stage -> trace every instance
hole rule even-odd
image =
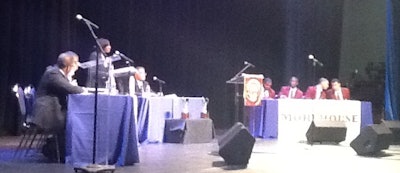
[[[310,145],[303,143],[282,144],[276,140],[257,139],[252,155],[247,168],[233,167],[224,165],[223,159],[217,155],[218,148],[217,139],[211,143],[201,144],[167,144],[163,143],[153,144],[143,144],[139,146],[140,163],[133,166],[119,167],[116,172],[122,173],[139,172],[143,173],[174,172],[242,172],[246,173],[265,172],[277,173],[298,172],[326,172],[330,173],[351,172],[372,172],[397,173],[400,169],[400,146],[391,146],[388,150],[384,150],[381,155],[374,157],[364,157],[358,156],[350,146],[327,144]],[[28,172],[33,173],[74,172],[70,165],[50,163],[40,154],[32,152],[25,158],[17,161],[12,160],[13,152],[18,143],[19,137],[0,137],[0,172],[9,173],[19,173]]]

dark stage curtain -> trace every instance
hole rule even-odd
[[[274,89],[279,90],[280,86],[286,84],[290,75],[298,75],[302,81],[302,90],[305,86],[314,84],[310,79],[310,65],[307,56],[311,53],[325,63],[318,76],[336,77],[338,69],[343,1],[319,0],[294,1],[290,0],[229,0],[225,1],[205,0],[189,0],[185,1],[173,0],[165,1],[157,0],[121,1],[101,0],[45,0],[39,1],[32,0],[2,1],[1,14],[3,27],[0,27],[2,37],[1,42],[2,61],[1,65],[0,102],[0,127],[3,131],[12,132],[15,128],[15,117],[12,106],[10,88],[15,83],[37,85],[45,67],[54,63],[58,54],[66,50],[75,50],[81,57],[81,61],[85,61],[92,50],[94,43],[85,25],[74,18],[78,12],[99,25],[100,29],[96,31],[99,37],[109,38],[114,49],[124,53],[135,60],[135,65],[145,66],[148,72],[149,81],[155,75],[168,82],[165,89],[167,93],[176,93],[181,96],[203,96],[210,97],[209,108],[213,119],[218,127],[231,125],[233,118],[233,87],[224,83],[241,69],[245,60],[255,64],[256,68],[249,69],[246,73],[259,73],[272,78],[274,82]],[[82,69],[78,74],[78,82],[84,85],[86,72]],[[152,82],[153,90],[157,90],[157,84]]]
[[[399,71],[400,65],[400,1],[394,0],[387,0],[387,37],[386,48],[386,70],[385,93],[385,106],[386,114],[385,118],[388,120],[399,120],[400,95],[399,88],[400,90],[400,81],[399,83],[400,75],[400,69]]]
[[[71,40],[73,39],[71,23],[72,19],[71,9],[73,3],[68,0],[60,0],[56,1],[48,0],[39,1],[31,0],[7,0],[2,2],[1,10],[2,26],[0,27],[1,37],[1,54],[0,73],[1,77],[0,90],[0,134],[5,133],[15,133],[17,126],[17,112],[14,99],[15,96],[11,94],[11,86],[17,83],[26,86],[29,84],[36,84],[44,71],[45,67],[54,63],[59,52],[71,49]]]
[[[311,85],[315,85],[320,77],[325,77],[329,79],[338,77],[338,73],[340,60],[340,53],[342,29],[343,9],[344,0],[333,1],[329,0],[304,0],[300,1],[294,0],[287,0],[286,6],[287,10],[286,27],[287,27],[286,36],[286,53],[283,71],[283,75],[286,81],[288,81],[290,77],[294,75],[298,77],[300,81],[300,88],[304,91]],[[323,63],[322,67],[317,65],[314,73],[312,61],[307,58],[310,54]]]

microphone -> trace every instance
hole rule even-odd
[[[76,17],[76,19],[81,20],[82,20],[87,24],[92,25],[94,28],[99,29],[99,26],[95,24],[89,20],[85,18],[80,14],[77,14]]]
[[[322,67],[324,66],[323,63],[322,63],[317,59],[313,56],[315,55],[310,54],[308,57],[308,59],[313,60],[314,63],[316,63]],[[315,67],[315,64],[314,65]]]
[[[155,76],[153,76],[153,80],[156,81],[157,81],[162,84],[165,84],[166,82],[160,79]]]
[[[117,50],[116,49],[115,54],[120,56],[126,60],[132,63],[134,63],[134,61],[128,57],[126,56],[122,53]]]
[[[252,64],[246,61],[244,61],[244,65],[247,65],[252,67],[255,68],[255,65]]]

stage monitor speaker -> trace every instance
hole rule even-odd
[[[400,145],[400,121],[383,121],[382,124],[383,124],[391,130],[393,137],[393,139],[392,144],[396,145]]]
[[[339,143],[345,140],[346,136],[347,128],[345,122],[329,121],[312,121],[308,130],[306,134],[307,142],[310,144],[317,142],[332,142]]]
[[[382,124],[373,124],[375,125],[370,125],[363,128],[362,128],[360,133],[350,144],[351,147],[355,150],[358,155],[373,155],[379,152],[384,149],[387,149],[391,143],[393,138],[392,134],[389,128]]]
[[[241,123],[236,123],[233,127],[226,132],[218,141],[219,146],[220,150],[219,149],[219,154],[225,161],[227,165],[247,165],[249,160],[251,156],[252,150],[255,142],[255,138],[251,135],[245,126]]]

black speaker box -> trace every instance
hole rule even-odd
[[[255,142],[255,138],[250,134],[248,130],[244,125],[240,123],[236,123],[233,127],[226,132],[218,141],[219,146],[220,150],[219,151],[219,155],[224,158],[226,164],[231,165],[247,165],[249,160],[251,156],[252,150]]]
[[[202,119],[169,119],[165,121],[164,138],[164,142],[169,143],[186,143],[184,144],[193,143],[207,143],[212,141],[213,137],[213,121],[207,118],[207,119]]]
[[[326,142],[333,142],[338,143],[344,141],[346,137],[347,128],[345,122],[327,121],[312,121],[312,122],[306,134],[307,142],[311,144],[317,142],[321,142],[319,143]]]
[[[382,124],[373,124],[375,125],[370,125],[363,128],[362,128],[360,133],[350,144],[351,147],[355,150],[358,155],[373,155],[379,152],[384,149],[387,149],[391,143],[393,139],[392,133],[391,132],[389,128]]]
[[[391,130],[393,137],[393,139],[392,144],[399,145],[400,143],[400,121],[386,121],[382,122],[382,123]]]

